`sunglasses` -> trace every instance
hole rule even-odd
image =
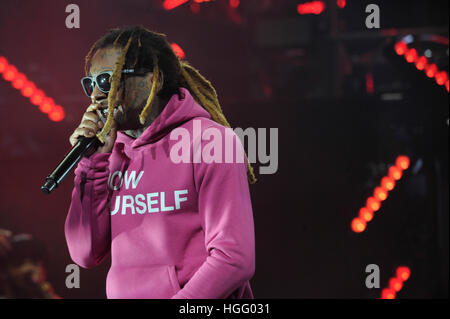
[[[90,97],[96,84],[98,88],[102,93],[108,94],[111,88],[110,79],[113,71],[106,71],[98,74],[94,76],[86,76],[81,79],[81,84],[84,91],[87,96]],[[137,76],[144,75],[152,70],[146,69],[124,69],[121,74],[133,75]]]

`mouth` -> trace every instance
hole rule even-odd
[[[103,123],[105,123],[108,115],[108,107],[103,107],[105,108],[101,108],[97,109],[97,114],[99,115],[100,119]],[[115,118],[117,114],[118,111],[122,111],[122,107],[123,106],[119,105],[115,107],[114,108],[114,112],[113,117]]]

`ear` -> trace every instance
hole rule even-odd
[[[159,93],[162,89],[164,85],[164,75],[162,71],[159,71],[159,79],[158,83],[159,81],[157,88],[157,92]]]

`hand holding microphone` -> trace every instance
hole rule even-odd
[[[56,168],[45,180],[45,182],[41,189],[44,193],[48,194],[61,183],[61,182],[75,166],[80,161],[83,156],[90,156],[94,154],[111,152],[117,135],[117,128],[114,124],[106,137],[103,145],[96,136],[103,126],[104,119],[100,110],[101,109],[106,109],[101,104],[93,103],[88,108],[84,114],[81,122],[70,137],[70,142],[73,147],[65,156],[64,158]]]
[[[79,138],[83,136],[89,138],[93,137],[103,128],[104,124],[100,116],[101,114],[100,108],[103,109],[102,105],[97,103],[92,103],[87,109],[83,116],[80,124],[71,135],[69,140],[72,146],[75,146]],[[92,154],[85,154],[85,156],[89,156],[93,154],[104,153],[108,153],[112,150],[117,134],[117,128],[115,124],[114,124],[105,139],[105,143],[92,152]]]

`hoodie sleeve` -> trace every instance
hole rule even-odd
[[[198,192],[199,213],[205,235],[205,245],[208,255],[205,261],[181,290],[171,298],[176,299],[212,299],[227,298],[253,276],[255,267],[254,227],[253,216],[247,177],[247,165],[244,158],[244,163],[209,163],[194,164],[195,181]],[[243,153],[242,145],[236,135],[234,137]]]
[[[65,235],[70,255],[73,261],[82,267],[87,268],[93,267],[100,264],[109,251],[110,247],[110,220],[108,204],[109,200],[108,179],[109,174],[108,163],[110,153],[103,153],[101,154],[95,154],[88,158],[83,158],[79,163],[75,171],[74,188],[72,194],[72,199],[68,214],[65,223]]]

